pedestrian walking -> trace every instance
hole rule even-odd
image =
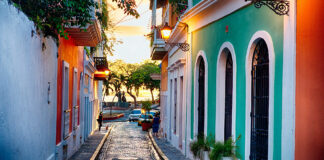
[[[153,119],[153,126],[152,124],[153,132],[153,136],[158,137],[158,135],[160,120],[159,113],[156,113],[154,118]]]
[[[97,120],[99,125],[99,132],[101,130],[103,118],[103,114],[101,111]]]

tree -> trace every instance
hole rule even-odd
[[[125,85],[127,89],[127,93],[134,99],[134,105],[136,108],[137,104],[136,97],[133,93],[133,90],[135,90],[135,92],[138,92],[139,88],[142,86],[143,82],[141,75],[136,72],[136,70],[131,72],[129,73],[131,74],[126,75],[126,80],[124,81],[124,85]]]
[[[118,89],[118,85],[124,85],[126,88],[126,93],[132,97],[134,101],[135,107],[137,104],[137,98],[135,94],[133,94],[133,90],[134,91],[136,92],[142,85],[142,81],[138,75],[134,73],[138,67],[140,65],[136,64],[132,64],[126,63],[122,60],[117,60],[113,62],[109,62],[109,68],[114,72],[115,76],[115,78],[119,78],[118,82],[120,82],[121,83],[112,82],[118,80],[111,80],[112,83],[111,84],[116,86]],[[116,94],[118,92],[117,90]]]
[[[160,85],[160,81],[158,80],[154,80],[151,78],[151,74],[156,73],[160,73],[160,69],[157,63],[156,62],[148,61],[144,61],[144,62],[139,68],[137,71],[142,77],[143,84],[145,87],[145,88],[150,90],[152,98],[152,103],[156,102],[154,100],[153,90],[155,89],[159,89]]]
[[[104,84],[109,86],[104,87],[108,92],[109,94],[109,88],[115,88],[110,90],[114,90],[117,94],[120,90],[123,84],[126,88],[126,93],[132,97],[134,101],[135,107],[137,106],[137,98],[135,93],[134,95],[134,90],[137,94],[140,88],[140,87],[144,86],[145,88],[150,90],[152,98],[152,102],[154,102],[154,98],[153,91],[154,89],[158,89],[160,86],[160,82],[157,80],[152,80],[150,76],[153,73],[160,73],[160,69],[157,63],[149,60],[147,60],[140,64],[133,64],[125,63],[125,62],[121,60],[117,60],[113,62],[109,62],[109,67],[112,71],[112,74],[108,77],[108,81]]]

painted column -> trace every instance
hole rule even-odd
[[[285,15],[284,18],[284,43],[283,66],[283,72],[282,107],[282,142],[281,140],[282,147],[281,156],[282,160],[289,159],[294,159],[294,154],[295,148],[292,146],[295,146],[295,130],[295,96],[296,78],[295,80],[296,74],[296,0],[290,0],[290,11],[289,16]]]

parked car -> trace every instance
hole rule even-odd
[[[149,112],[154,112],[159,114],[160,112],[161,111],[157,109],[153,109]],[[154,113],[153,117],[155,115]]]
[[[141,114],[141,109],[134,109],[134,111],[133,109],[129,115],[129,121],[138,121]]]
[[[141,114],[138,121],[138,126],[142,126],[141,125],[145,119],[151,123],[153,122],[153,115],[149,114],[144,115],[146,114]]]

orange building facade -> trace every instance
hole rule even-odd
[[[323,46],[324,38],[324,33],[323,29],[324,25],[324,13],[323,11],[324,1],[320,0],[304,1],[304,0],[297,1],[297,14],[296,53],[296,118],[295,125],[296,123],[295,146],[295,159],[299,160],[312,159],[323,159],[324,143],[324,103],[323,99],[324,91],[324,65],[323,61],[324,57],[324,44]]]
[[[80,81],[81,73],[83,73],[83,57],[84,47],[75,45],[72,38],[70,36],[69,39],[59,38],[58,60],[57,85],[57,123],[56,144],[59,149],[57,150],[63,149],[63,151],[58,151],[58,154],[63,153],[63,155],[58,157],[70,157],[78,148],[80,144],[80,126],[79,128],[80,120],[80,110],[78,109],[80,105],[80,88],[81,86]]]

